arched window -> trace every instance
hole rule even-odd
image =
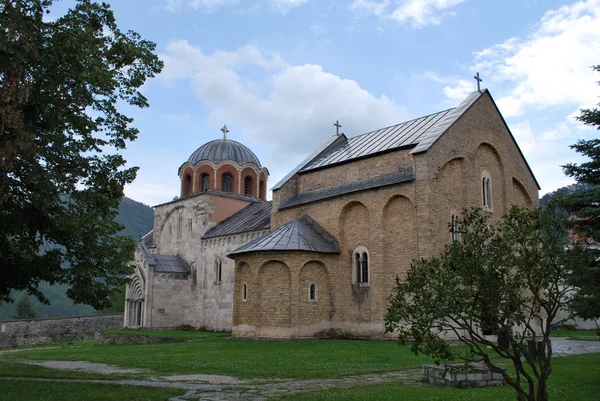
[[[481,175],[482,200],[482,206],[484,210],[490,211],[493,209],[492,204],[492,192],[491,177],[488,172],[484,170]]]
[[[310,283],[309,288],[309,292],[308,296],[309,300],[313,301],[317,300],[317,285],[314,283]]]
[[[266,195],[265,194],[265,182],[262,180],[260,180],[259,185],[259,198],[264,199],[265,199]]]
[[[450,224],[451,240],[452,242],[456,241],[460,241],[460,229],[459,224],[460,226],[459,220],[459,216],[455,214],[452,214],[451,217],[451,226]]]
[[[221,283],[222,279],[222,262],[220,259],[216,259],[215,262],[215,284],[217,284]]]
[[[210,176],[207,174],[202,174],[201,179],[202,188],[202,192],[208,192],[210,189]]]
[[[227,173],[226,173],[222,175],[222,191],[225,192],[229,192],[229,193],[233,192],[233,178],[231,174]]]
[[[185,192],[184,195],[190,195],[192,192],[192,179],[191,175],[187,174],[184,179],[185,179],[185,184],[184,188]]]
[[[252,196],[252,177],[248,176],[246,176],[244,180],[244,195],[251,196]]]
[[[243,283],[242,288],[242,300],[244,303],[247,299],[247,284],[245,283]]]
[[[368,284],[370,275],[369,274],[369,257],[367,249],[364,247],[359,247],[354,250],[353,256],[353,283]]]

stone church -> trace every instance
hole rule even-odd
[[[462,209],[479,205],[497,220],[513,205],[537,206],[539,185],[488,90],[474,92],[456,107],[350,138],[342,134],[334,136],[273,187],[272,203],[264,200],[268,171],[248,148],[226,138],[203,145],[180,168],[181,198],[155,207],[154,231],[141,239],[135,258],[136,271],[127,289],[125,326],[172,327],[184,324],[214,330],[231,330],[234,336],[294,338],[323,337],[383,337],[383,319],[396,277],[404,278],[413,259],[438,254],[446,244],[461,237],[454,224]]]

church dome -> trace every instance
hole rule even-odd
[[[218,163],[225,160],[232,160],[240,164],[249,163],[255,164],[259,167],[261,167],[260,161],[252,151],[244,145],[236,141],[228,139],[219,139],[208,142],[200,147],[189,157],[188,162],[193,165],[200,161],[206,160],[214,163]]]

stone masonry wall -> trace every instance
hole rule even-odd
[[[275,228],[301,215],[309,215],[340,242],[341,254],[324,256],[306,252],[281,252],[271,255],[242,255],[237,258],[238,266],[247,266],[251,272],[242,274],[253,286],[247,301],[242,306],[238,294],[234,298],[234,335],[283,336],[317,335],[325,330],[339,330],[343,335],[376,337],[383,335],[383,317],[387,309],[387,300],[396,277],[404,278],[413,259],[438,254],[450,240],[449,224],[452,214],[460,214],[465,207],[482,206],[481,175],[484,169],[492,178],[492,221],[496,221],[514,204],[533,206],[538,205],[538,189],[534,179],[488,93],[480,97],[446,133],[425,153],[414,155],[415,181],[346,195],[278,211],[278,205],[300,188],[306,190],[323,187],[328,181],[332,186],[343,182],[359,170],[362,177],[382,175],[408,168],[409,164],[405,151],[393,152],[295,177],[274,193],[271,226]],[[261,304],[251,295],[261,291],[260,268],[271,259],[288,267],[291,273],[290,327],[274,327],[254,312]],[[298,293],[305,290],[298,283],[298,270],[311,259],[324,264],[330,284],[330,319],[320,326],[300,312]],[[352,283],[352,253],[356,246],[368,248],[370,264],[369,285]],[[236,277],[236,294],[240,293],[241,283]],[[312,279],[312,274],[302,278],[305,282]],[[287,299],[280,300],[287,306]]]
[[[64,341],[93,338],[94,332],[102,328],[117,327],[121,327],[123,322],[123,313],[112,313],[99,315],[45,319],[21,320],[8,321],[0,322],[0,348],[7,348],[11,347],[33,345],[53,341]]]

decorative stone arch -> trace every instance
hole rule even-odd
[[[189,231],[189,219],[194,219],[194,213],[188,208],[181,205],[177,205],[166,214],[160,228],[160,233],[157,237],[158,241],[158,245],[164,246],[168,244],[184,240],[192,235]],[[168,232],[167,228],[170,223],[174,231]]]
[[[318,260],[311,260],[303,264],[299,272],[298,287],[299,285],[298,298],[299,311],[298,319],[299,317],[298,325],[301,327],[315,325],[321,322],[331,320],[332,316],[331,305],[331,293],[329,273],[325,264]],[[311,285],[315,285],[315,300],[310,300],[310,289]]]
[[[191,196],[194,192],[194,171],[191,167],[187,167],[183,172],[181,176],[181,197]]]
[[[236,264],[234,276],[235,280],[234,291],[234,298],[233,325],[246,324],[254,325],[255,319],[258,289],[254,277],[252,269],[248,263],[241,261]],[[246,285],[246,299],[243,301],[243,286]]]
[[[245,167],[241,173],[241,182],[242,190],[241,194],[249,196],[257,197],[257,188],[256,190],[257,174],[258,176],[256,169],[252,167]]]
[[[197,163],[195,166],[195,193],[200,193],[204,192],[204,182],[203,181],[206,176],[208,179],[208,191],[215,189],[215,170],[211,163]]]
[[[136,273],[132,279],[128,286],[126,304],[127,322],[127,326],[132,327],[142,327],[144,324],[143,318],[144,310],[144,293],[145,288],[144,281]]]
[[[513,177],[512,180],[513,187],[512,190],[512,195],[511,204],[516,204],[525,207],[529,208],[533,206],[533,203],[525,187],[517,178]]]
[[[231,193],[239,194],[239,173],[238,169],[234,166],[230,164],[223,164],[217,171],[217,189],[220,191],[224,191],[223,184],[223,177],[228,174],[232,177]]]
[[[410,268],[412,260],[418,256],[418,252],[416,214],[416,209],[412,201],[407,197],[400,195],[393,195],[386,203],[382,211],[383,266],[381,266],[382,283],[385,294],[390,294],[395,281],[396,275],[403,279]]]
[[[266,200],[267,185],[268,175],[265,171],[267,169],[262,169],[264,170],[260,173],[258,185],[258,197],[261,199]]]
[[[500,212],[500,214],[507,212],[506,182],[505,177],[505,170],[502,158],[498,150],[492,145],[486,142],[482,142],[477,148],[476,153],[476,168],[477,188],[476,192],[478,200],[475,204],[479,206],[482,205],[482,195],[483,178],[481,174],[485,169],[488,173],[490,178],[491,196],[492,196],[491,203],[492,209],[487,209],[491,211],[494,209]]]
[[[363,246],[359,246],[355,248],[352,254],[352,283],[354,284],[369,285],[371,281],[371,260],[369,252],[367,248]]]
[[[261,327],[290,327],[291,321],[291,273],[290,269],[284,262],[277,260],[269,260],[260,266],[258,274],[259,281],[258,306],[259,321]]]

